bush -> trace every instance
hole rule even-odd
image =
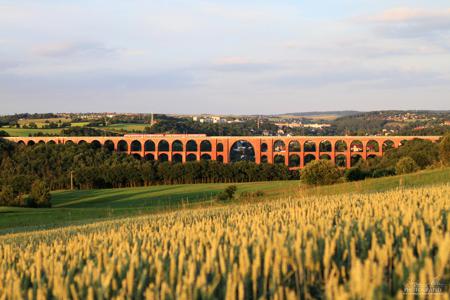
[[[47,185],[43,181],[39,180],[34,182],[31,188],[30,199],[32,202],[32,206],[39,207],[51,207],[51,202],[50,204],[51,197],[50,190]]]
[[[396,174],[405,174],[414,172],[418,170],[420,168],[412,158],[407,156],[408,157],[404,157],[399,160],[396,165]]]
[[[237,187],[234,185],[229,185],[224,191],[220,193],[217,197],[218,200],[225,201],[233,199],[235,194],[237,190]]]
[[[386,168],[384,169],[375,169],[373,172],[372,177],[377,178],[381,177],[392,176],[396,173],[394,168]]]
[[[368,178],[369,174],[358,166],[359,167],[354,167],[346,170],[344,175],[346,180],[349,181],[355,181],[364,180],[367,176]]]
[[[386,154],[382,159],[382,167],[395,167],[397,163],[400,159],[404,157],[408,157],[412,158],[419,167],[423,169],[436,163],[439,159],[439,146],[435,143],[428,140],[416,139],[409,141],[404,145],[398,148],[394,149],[388,150]]]
[[[301,180],[306,183],[312,185],[325,185],[337,183],[341,176],[341,173],[337,167],[330,161],[322,160],[318,160],[310,163],[302,170],[301,175]]]
[[[440,159],[443,164],[447,166],[450,166],[450,133],[446,135],[445,135],[439,145],[439,149]]]
[[[14,194],[13,189],[12,187],[8,185],[9,186],[4,186],[1,188],[0,195],[0,206],[10,206],[15,205],[15,198]]]

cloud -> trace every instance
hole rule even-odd
[[[408,8],[395,8],[393,9],[387,10],[379,14],[367,17],[365,21],[373,25],[376,32],[387,37],[400,38],[430,38],[436,35],[446,34],[450,32],[450,9],[438,10],[431,10]]]
[[[260,72],[272,70],[277,69],[281,67],[279,64],[273,63],[254,61],[244,57],[235,57],[222,57],[212,64],[209,69],[214,71],[225,72]]]
[[[115,53],[118,49],[109,48],[101,43],[95,42],[63,42],[59,43],[52,43],[38,46],[33,49],[33,53],[41,56],[57,58],[65,57],[80,56],[102,56],[109,55]]]
[[[307,74],[300,73],[298,74],[293,73],[289,75],[283,75],[273,79],[269,80],[272,84],[284,86],[307,88],[317,88],[335,85],[369,87],[380,89],[391,89],[419,87],[428,87],[436,85],[448,85],[450,81],[444,74],[437,72],[390,68],[382,69],[378,70],[354,67],[356,68],[338,69],[333,68],[313,71]]]
[[[20,66],[20,64],[19,62],[9,61],[1,61],[0,59],[0,72],[1,72],[16,68]]]
[[[175,70],[160,71],[146,70],[136,70],[132,72],[123,70],[107,70],[83,72],[67,72],[63,74],[55,75],[16,74],[12,73],[6,74],[0,74],[0,89],[11,90],[41,91],[50,90],[63,90],[71,93],[82,90],[87,91],[115,91],[156,90],[184,89],[198,85],[194,77],[188,70],[177,69]]]

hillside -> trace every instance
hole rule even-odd
[[[142,215],[164,211],[195,207],[224,205],[224,203],[215,201],[215,196],[226,188],[229,184],[198,184],[192,185],[155,186],[138,188],[91,190],[61,191],[53,193],[53,209],[43,209],[0,207],[0,234],[9,232],[85,223],[105,219]],[[388,177],[321,187],[309,187],[301,184],[297,181],[287,181],[248,183],[238,184],[238,195],[244,192],[264,191],[264,197],[249,200],[253,201],[262,201],[296,196],[301,197],[312,195],[329,195],[351,193],[370,193],[384,191],[401,187],[416,187],[450,182],[450,168],[431,170],[400,176]],[[250,201],[244,198],[243,202]]]
[[[371,194],[352,194],[285,198],[270,202],[239,204],[209,209],[194,209],[57,229],[0,236],[0,252],[4,261],[0,275],[0,298],[18,299],[37,294],[37,298],[68,299],[292,299],[399,299],[414,293],[413,283],[434,280],[432,286],[448,280],[450,272],[449,259],[450,234],[447,229],[450,185],[442,184],[437,186],[394,190]]]

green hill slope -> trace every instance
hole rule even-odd
[[[198,184],[192,185],[156,186],[149,187],[116,189],[52,192],[53,209],[37,209],[0,207],[0,234],[5,232],[29,230],[45,227],[92,222],[100,219],[133,216],[169,210],[187,208],[196,206],[223,205],[215,200],[215,196],[226,188],[230,184]],[[264,182],[238,184],[238,195],[243,192],[264,191],[264,200],[291,196],[326,195],[347,193],[351,192],[366,193],[383,191],[399,187],[411,187],[446,183],[450,183],[450,168],[444,169],[429,170],[407,175],[381,178],[320,187],[308,187],[296,181]]]

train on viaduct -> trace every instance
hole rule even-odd
[[[359,161],[381,156],[389,149],[399,147],[409,140],[416,139],[424,139],[436,142],[441,138],[437,136],[232,136],[208,136],[201,134],[163,134],[159,135],[145,134],[130,134],[125,136],[69,137],[7,137],[10,141],[25,145],[32,145],[40,143],[69,144],[69,143],[80,144],[86,143],[98,148],[103,147],[110,150],[128,154],[140,159],[177,162],[183,163],[188,161],[207,160],[214,160],[226,163],[242,160],[252,161],[258,163],[277,163],[284,164],[291,169],[300,169],[313,160],[322,159],[330,160],[338,166],[344,168],[350,168]]]

